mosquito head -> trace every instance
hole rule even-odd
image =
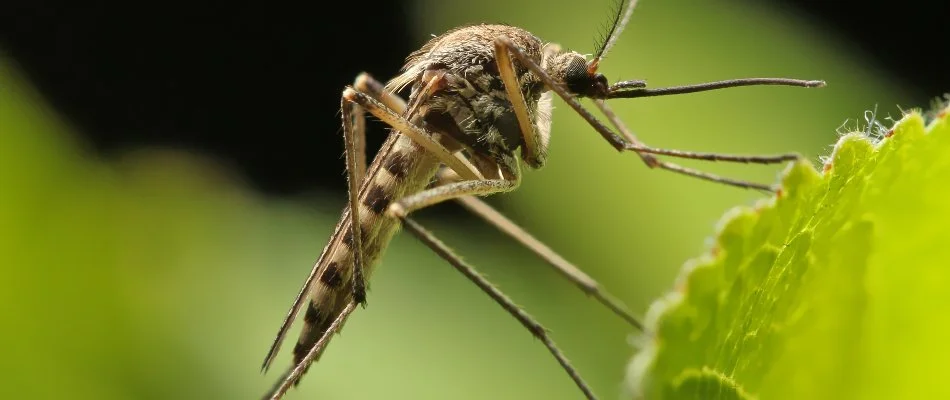
[[[560,82],[573,94],[580,97],[598,98],[599,99],[606,98],[609,92],[609,86],[606,77],[596,72],[596,67],[592,67],[586,58],[579,53],[568,51],[550,55],[545,65],[547,74]]]

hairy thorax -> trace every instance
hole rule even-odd
[[[450,136],[477,153],[494,158],[505,158],[523,144],[523,136],[512,106],[499,73],[494,54],[494,39],[500,37],[507,37],[540,66],[543,62],[544,46],[540,39],[520,28],[503,25],[475,25],[455,29],[432,39],[423,47],[409,56],[402,73],[386,86],[394,92],[411,85],[414,94],[422,90],[430,77],[440,73],[444,78],[443,83],[420,107],[423,122],[433,130]],[[544,84],[515,59],[514,65],[521,92],[524,96],[530,117],[535,124],[548,122],[550,96],[543,96]]]

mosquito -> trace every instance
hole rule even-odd
[[[592,58],[546,42],[515,26],[482,24],[456,28],[434,38],[409,56],[400,74],[384,85],[364,72],[342,94],[341,109],[348,183],[348,203],[331,237],[291,306],[261,367],[268,369],[289,329],[305,305],[304,325],[293,351],[293,366],[264,398],[279,399],[295,385],[356,308],[366,302],[366,281],[396,231],[402,226],[482,290],[542,342],[587,399],[596,399],[593,392],[550,337],[546,329],[408,214],[451,199],[533,251],[568,280],[641,332],[644,325],[619,301],[602,288],[600,284],[477,197],[512,191],[519,187],[522,165],[535,170],[545,165],[551,130],[551,101],[556,94],[593,127],[616,151],[634,151],[647,166],[741,188],[772,190],[768,185],[727,178],[661,160],[658,156],[714,161],[767,164],[797,160],[798,154],[758,156],[692,152],[651,147],[639,141],[607,105],[605,100],[672,95],[751,85],[823,86],[825,82],[778,78],[748,78],[655,89],[647,88],[645,81],[631,80],[610,84],[597,68],[631,17],[637,1],[630,0],[613,15],[611,27]],[[365,112],[390,125],[391,132],[368,168],[365,150]],[[613,127],[608,127],[578,102],[588,97]],[[407,88],[411,89],[407,102],[397,94]]]

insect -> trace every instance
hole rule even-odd
[[[263,364],[266,371],[302,308],[304,325],[293,351],[294,364],[265,398],[278,399],[297,382],[358,305],[366,303],[366,280],[399,226],[410,232],[481,289],[542,342],[588,400],[596,397],[542,326],[409,215],[414,211],[452,199],[538,254],[557,271],[640,331],[644,328],[638,319],[594,280],[486,204],[477,197],[515,190],[519,185],[522,165],[536,170],[545,164],[551,131],[551,101],[556,94],[591,125],[615,150],[635,152],[647,166],[737,187],[770,190],[769,186],[714,175],[661,160],[658,156],[717,161],[770,164],[798,159],[796,154],[754,156],[691,152],[650,147],[638,141],[606,104],[608,99],[660,96],[752,85],[823,86],[825,82],[778,78],[749,78],[656,89],[647,88],[645,81],[631,80],[610,84],[597,68],[633,14],[637,0],[629,0],[615,15],[605,39],[591,58],[543,41],[523,29],[505,25],[472,25],[454,29],[434,38],[409,56],[400,74],[384,85],[363,72],[342,94],[341,109],[348,183],[348,203],[333,233],[286,316]],[[387,123],[393,130],[368,167],[365,152],[365,112]],[[613,127],[604,124],[578,101],[588,97]],[[408,102],[397,93],[409,88]]]

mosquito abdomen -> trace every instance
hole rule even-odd
[[[369,168],[361,186],[359,196],[360,232],[363,251],[364,278],[369,279],[376,263],[399,227],[398,219],[387,216],[386,211],[390,203],[407,195],[423,190],[432,179],[438,167],[438,162],[409,138],[399,134],[393,134],[381,148],[380,154]],[[354,269],[352,251],[353,246],[350,210],[348,206],[342,214],[341,219],[332,237],[331,242],[318,262],[320,270],[317,278],[312,285],[304,316],[304,325],[294,349],[294,365],[301,361],[352,298],[352,278]]]

